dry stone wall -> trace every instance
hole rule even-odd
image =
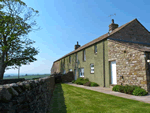
[[[49,108],[50,101],[52,96],[55,84],[55,80],[54,77],[44,77],[46,78],[42,78],[35,80],[31,80],[20,82],[8,84],[2,85],[0,85],[0,113],[46,113]]]
[[[123,44],[115,41],[109,40],[108,43],[108,49],[109,47],[108,56],[108,60],[111,61],[116,60],[116,68],[117,80],[117,84],[122,85],[128,84],[129,85],[136,85],[140,86],[147,91],[148,91],[147,88],[146,70],[145,60],[144,56],[144,52],[134,49],[128,46],[122,45]],[[123,78],[118,76],[121,75],[123,76]]]
[[[20,78],[18,79],[4,79],[0,80],[0,85],[13,83],[16,83],[20,81],[25,81],[25,78]]]

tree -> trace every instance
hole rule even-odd
[[[27,7],[27,5],[23,2],[20,0],[0,0],[0,79],[3,79],[3,77],[5,70],[12,69],[10,68],[11,66],[14,70],[15,69],[23,64],[26,65],[26,64],[30,64],[30,62],[33,62],[37,60],[34,56],[38,54],[39,52],[38,50],[31,46],[36,41],[31,41],[31,40],[26,38],[26,37],[29,33],[30,32],[34,30],[38,30],[39,28],[36,29],[37,25],[36,20],[35,22],[34,17],[38,16],[39,11],[32,9],[34,8]]]

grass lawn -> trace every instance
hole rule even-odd
[[[55,88],[51,102],[50,107],[51,108],[49,112],[52,113],[150,113],[150,104],[134,100],[127,99],[111,95],[98,92],[85,89],[77,87],[61,83],[63,84],[56,84]]]

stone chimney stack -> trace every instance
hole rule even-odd
[[[114,19],[112,19],[112,22],[109,26],[109,33],[111,33],[114,29],[118,28],[119,25],[114,23]]]
[[[80,46],[79,44],[78,46],[78,41],[77,41],[77,45],[75,45],[75,50],[79,48]]]

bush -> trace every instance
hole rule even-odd
[[[73,80],[72,83],[75,83],[75,80]]]
[[[87,79],[81,78],[82,77],[78,78],[75,82],[77,84],[82,85],[86,83],[87,81],[88,83]]]
[[[116,91],[119,92],[119,89],[120,85],[115,85],[112,89],[112,91]]]
[[[93,82],[91,82],[90,86],[99,86],[97,83]]]
[[[85,79],[80,77],[76,79],[78,80],[76,81],[83,81]]]
[[[143,96],[148,94],[148,93],[145,89],[139,88],[135,88],[134,92],[133,90],[133,95],[138,96]]]
[[[86,86],[90,86],[91,84],[91,82],[89,81],[84,84],[82,85]]]
[[[120,84],[119,89],[118,91],[124,93],[124,87],[126,87],[121,85]]]
[[[83,80],[88,81],[90,80],[87,78]]]

